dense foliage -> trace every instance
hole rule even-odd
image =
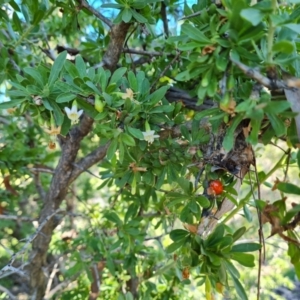
[[[300,90],[300,39],[300,0],[266,1],[232,0],[214,1],[136,0],[98,1],[89,4],[84,0],[22,0],[2,0],[0,14],[0,81],[2,93],[0,97],[0,168],[2,177],[0,208],[0,264],[1,292],[15,300],[18,295],[26,295],[32,299],[198,299],[213,299],[217,294],[239,299],[245,299],[272,294],[272,290],[265,291],[261,283],[262,262],[273,259],[266,250],[265,240],[269,236],[284,248],[293,267],[281,266],[293,278],[300,275],[300,240],[297,232],[300,219],[300,205],[293,202],[300,193],[296,178],[290,179],[289,174],[299,177],[300,159]],[[258,165],[263,165],[255,151],[261,144],[280,149],[282,157],[274,156],[272,163],[259,170]],[[252,269],[256,266],[258,272],[256,281],[250,284],[245,277],[245,268]],[[274,183],[272,176],[279,169],[278,177]],[[257,285],[257,291],[249,290],[252,285]],[[242,182],[245,189],[239,194]]]

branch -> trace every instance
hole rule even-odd
[[[284,82],[280,80],[272,80],[267,77],[263,76],[260,72],[254,69],[249,67],[238,61],[230,57],[230,59],[234,65],[235,65],[247,76],[255,80],[264,86],[272,90],[283,89],[288,88],[287,84]]]
[[[0,285],[0,291],[1,291],[7,294],[8,295],[10,300],[17,300],[18,298],[11,293],[8,289]]]
[[[81,168],[74,165],[80,146],[82,139],[89,134],[92,129],[93,119],[84,114],[79,125],[73,128],[66,137],[58,136],[62,151],[60,159],[53,176],[49,190],[46,196],[46,202],[40,214],[39,221],[41,225],[46,220],[48,220],[40,232],[33,242],[29,266],[31,293],[34,299],[42,299],[44,295],[46,287],[46,277],[43,271],[44,266],[47,265],[46,260],[47,253],[54,229],[59,224],[59,220],[53,215],[55,210],[58,209],[62,202],[65,198],[70,184],[86,169],[106,155],[107,145],[97,149],[85,158],[81,159],[78,164]],[[111,36],[107,51],[103,58],[103,66],[112,72],[116,67],[123,49],[123,45],[130,25],[122,22],[116,25],[111,28]],[[86,1],[82,0],[81,2],[83,6],[88,7]]]
[[[43,189],[40,179],[39,173],[38,172],[33,174],[34,182],[36,189],[39,195],[39,196],[43,202],[45,202],[46,196],[45,190]]]
[[[54,215],[61,213],[63,213],[63,211],[59,209],[58,209],[51,214],[45,218],[44,218],[43,222],[41,222],[35,233],[30,236],[27,240],[23,247],[22,246],[21,250],[13,254],[9,262],[5,267],[0,270],[0,278],[5,277],[6,273],[9,272],[10,272],[11,275],[12,270],[14,274],[16,271],[17,270],[23,273],[23,272],[13,267],[12,265],[17,257],[23,255],[28,248],[31,243],[35,240],[42,231],[45,226],[51,219]]]
[[[76,163],[76,168],[74,168],[72,173],[70,177],[70,183],[71,183],[84,171],[85,171],[95,164],[102,160],[105,156],[110,143],[105,144],[107,145],[101,146],[99,147]]]
[[[158,57],[163,55],[163,53],[162,52],[152,51],[137,50],[137,49],[124,48],[123,51],[125,53],[135,54],[140,55],[149,56],[151,57],[158,56]]]
[[[0,220],[10,220],[19,221],[28,222],[32,222],[35,220],[33,219],[28,217],[24,217],[12,215],[2,215],[2,213],[0,216]]]
[[[111,29],[110,34],[111,38],[106,52],[103,58],[103,67],[109,69],[112,73],[116,67],[119,60],[120,56],[123,51],[123,45],[128,31],[131,24],[122,22],[120,24],[116,25]]]
[[[195,17],[201,14],[202,12],[203,11],[200,11],[196,12],[187,16],[181,18],[179,21],[191,18]]]
[[[229,59],[247,76],[257,81],[264,86],[272,90],[277,90],[279,89],[284,90],[287,101],[290,103],[292,111],[298,114],[295,118],[299,142],[300,142],[300,113],[299,115],[300,109],[300,88],[299,90],[300,83],[300,79],[294,77],[287,73],[283,74],[284,81],[278,80],[270,79],[264,76],[258,71],[245,65],[242,63],[232,58]]]
[[[212,108],[216,105],[211,99],[205,99],[202,105],[197,105],[198,98],[191,97],[187,92],[179,89],[175,87],[170,87],[170,88],[167,92],[165,97],[170,103],[177,102],[182,102],[184,106],[190,109],[197,111],[201,111]]]
[[[164,31],[166,39],[167,37],[168,39],[169,33],[168,22],[166,9],[166,5],[164,1],[162,1],[161,4],[161,11],[160,11],[163,23]]]
[[[296,113],[295,120],[298,136],[298,141],[300,142],[300,94],[300,90],[295,84],[295,87],[291,89],[292,88],[285,88],[284,90],[287,101],[290,103],[292,111]],[[283,74],[283,78],[287,80],[287,84],[290,86],[297,82],[299,83],[299,79],[291,76],[292,75],[287,74]]]
[[[175,62],[179,57],[181,53],[181,51],[178,51],[176,55],[172,60],[164,69],[158,77],[152,84],[150,89],[152,90],[155,86],[159,79],[164,76],[164,75]]]
[[[52,299],[53,296],[57,293],[63,290],[69,286],[70,284],[73,289],[76,285],[77,287],[77,280],[74,280],[74,278],[77,278],[80,274],[81,273],[77,273],[69,279],[66,279],[51,290],[49,292],[43,299],[45,300]]]
[[[113,23],[103,15],[87,3],[87,1],[83,0],[78,0],[76,1],[80,3],[80,7],[83,8],[87,9],[89,11],[95,16],[106,24],[111,28],[113,27]]]

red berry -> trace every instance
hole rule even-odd
[[[212,190],[215,195],[219,195],[222,194],[223,190],[223,185],[221,181],[219,180],[212,180],[211,182],[210,180],[209,186],[211,190]]]

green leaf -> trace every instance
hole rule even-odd
[[[94,119],[97,121],[103,120],[103,119],[107,117],[108,113],[108,111],[106,110],[102,112],[97,114]]]
[[[111,143],[107,151],[107,159],[110,160],[112,159],[116,152],[117,151],[118,141],[117,139],[114,139]]]
[[[58,103],[61,103],[68,102],[76,98],[78,96],[75,94],[71,94],[73,93],[65,92],[67,93],[63,93],[59,95],[56,99],[57,104]]]
[[[129,146],[135,146],[135,142],[134,138],[129,135],[130,134],[125,133],[121,133],[120,136],[121,141],[125,143],[123,144],[125,144]]]
[[[166,196],[168,199],[173,200],[175,199],[179,201],[185,201],[187,199],[187,195],[180,193],[174,192],[170,192],[166,194]],[[169,203],[168,206],[169,207],[170,207]]]
[[[233,252],[235,253],[230,253],[230,255],[231,259],[236,261],[240,263],[242,265],[248,267],[253,267],[255,266],[254,259],[255,259],[254,255],[250,254],[248,254],[240,252]]]
[[[74,64],[72,63],[68,60],[66,60],[64,64],[64,67],[65,69],[68,73],[73,79],[80,76],[78,71]]]
[[[261,110],[256,110],[256,116],[255,118],[251,118],[251,132],[247,139],[247,141],[253,145],[256,145],[258,142],[258,138],[261,128],[261,123],[264,117],[263,111]]]
[[[288,28],[297,33],[298,34],[300,34],[300,24],[284,24],[283,26]]]
[[[270,113],[266,113],[267,117],[268,117],[273,128],[277,136],[279,137],[285,134],[286,130],[286,128],[282,120],[280,120],[278,116],[275,114]]]
[[[122,220],[119,217],[116,213],[117,212],[111,211],[110,212],[106,212],[104,215],[105,218],[110,221],[118,225],[118,226],[122,226],[123,224]]]
[[[226,269],[232,277],[239,278],[240,276],[239,272],[238,271],[231,261],[226,259],[227,260],[223,260],[224,263],[226,267]]]
[[[109,82],[109,86],[111,84],[115,84],[117,85],[119,80],[122,78],[125,73],[126,73],[127,69],[126,67],[122,67],[118,69],[113,73]]]
[[[131,3],[131,7],[132,7],[138,10],[138,9],[142,9],[148,5],[146,4],[151,2],[146,1],[142,1],[136,0]]]
[[[208,208],[211,204],[211,203],[208,199],[208,198],[202,195],[198,195],[196,196],[195,197],[196,201],[198,202],[201,207]]]
[[[176,242],[180,240],[185,239],[190,233],[188,231],[181,229],[175,229],[170,232],[170,238],[175,242]]]
[[[134,137],[140,140],[144,140],[144,136],[141,130],[139,129],[127,126],[126,128],[129,133]]]
[[[125,8],[122,12],[122,20],[126,23],[130,22],[131,18],[132,18],[132,14],[131,9],[127,8]]]
[[[252,212],[249,210],[248,205],[244,205],[243,208],[244,215],[247,220],[249,223],[252,222]]]
[[[134,236],[140,235],[141,233],[140,229],[132,227],[129,227],[125,225],[124,227],[124,231],[128,234]]]
[[[148,101],[145,103],[148,104],[154,105],[156,104],[164,97],[166,93],[169,88],[169,86],[163,86],[161,87],[149,96]]]
[[[134,298],[131,292],[127,292],[125,295],[125,300],[134,300]]]
[[[153,114],[154,113],[162,113],[166,112],[164,113],[170,112],[174,110],[174,106],[170,105],[158,105],[160,106],[156,106],[149,111],[149,113]]]
[[[275,52],[290,54],[292,54],[294,52],[295,48],[295,44],[287,40],[283,40],[274,44],[272,50]]]
[[[277,189],[279,189],[281,191],[285,193],[292,194],[300,195],[300,187],[297,186],[293,184],[285,182],[278,182],[280,183],[276,184]]]
[[[184,207],[180,213],[180,216],[179,217],[182,222],[191,223],[192,223],[192,217],[189,205],[188,205],[184,206]]]
[[[71,120],[68,118],[66,117],[65,116],[62,124],[61,127],[61,135],[66,136],[68,133],[70,129],[71,125]]]
[[[167,253],[170,254],[174,252],[180,248],[181,247],[182,247],[185,242],[185,239],[183,239],[177,242],[174,242],[167,247],[166,250]]]
[[[281,113],[290,108],[290,103],[287,101],[273,101],[269,103],[268,104],[264,109],[263,109],[266,113],[277,114]]]
[[[189,202],[188,206],[191,212],[195,214],[196,216],[199,215],[200,215],[200,209],[198,203],[193,199]]]
[[[12,100],[0,103],[0,109],[5,109],[12,108],[24,102],[25,101],[27,100],[24,98],[22,99]]]
[[[260,249],[261,249],[261,245],[257,243],[243,243],[234,245],[233,246],[231,249],[231,252],[249,252],[256,251]]]
[[[300,209],[300,204],[299,204],[297,205],[296,205],[291,209],[288,211],[287,212],[283,220],[282,219],[282,224],[287,224],[295,215],[299,213]]]
[[[212,43],[202,32],[193,26],[185,23],[186,24],[183,24],[181,28],[182,32],[183,33],[190,37],[190,38],[199,42],[203,45],[207,45]]]
[[[134,73],[131,71],[129,71],[128,74],[128,79],[130,87],[134,92],[138,92],[138,83]]]
[[[54,85],[55,81],[58,79],[59,74],[62,69],[64,65],[65,59],[66,61],[67,51],[64,51],[59,54],[54,63],[52,66],[48,80],[48,82],[49,88]]]
[[[64,115],[61,110],[59,106],[58,106],[56,102],[52,101],[49,101],[49,103],[53,109],[54,116],[57,126],[61,126],[63,123],[64,119]]]
[[[192,186],[191,182],[183,177],[181,177],[177,179],[177,181],[179,185],[182,189],[186,195],[190,195],[190,194],[192,191]]]
[[[223,142],[223,146],[225,149],[225,150],[229,151],[232,149],[234,141],[234,133],[237,127],[243,119],[243,114],[238,114],[234,119],[226,134]]]
[[[97,95],[101,96],[102,95],[98,88],[97,88],[93,82],[89,81],[88,80],[85,84],[94,91]]]
[[[20,12],[20,9],[18,5],[14,0],[10,0],[9,3],[15,11]]]
[[[25,73],[29,74],[38,84],[41,88],[43,88],[45,84],[43,81],[43,78],[41,73],[39,73],[36,69],[29,67],[25,67],[27,68],[24,68]]]
[[[238,279],[234,276],[232,276],[232,281],[233,279],[235,289],[238,295],[240,300],[248,300],[248,298],[244,289],[244,288]]]
[[[137,21],[140,23],[147,23],[148,21],[147,19],[137,12],[135,10],[131,9],[131,12],[133,16],[136,20]]]
[[[16,88],[18,90],[20,90],[24,92],[24,96],[30,96],[30,93],[28,93],[27,89],[23,86],[15,82],[10,81],[10,84]]]
[[[246,227],[242,227],[240,228],[234,232],[233,237],[233,242],[239,239],[246,231]]]
[[[86,65],[82,57],[80,56],[82,55],[77,55],[75,59],[75,65],[78,72],[81,78],[84,78],[86,75]]]
[[[219,224],[215,229],[208,237],[206,241],[207,247],[212,247],[217,244],[221,241],[223,237],[225,232],[225,228],[223,224]]]
[[[262,20],[264,16],[264,15],[260,10],[253,8],[246,8],[248,9],[243,9],[240,14],[246,20],[250,22],[253,26],[257,26]]]
[[[205,117],[214,115],[220,112],[221,111],[217,108],[212,108],[214,109],[210,109],[204,110],[201,112],[195,114],[194,119],[196,120],[200,120],[204,118]]]

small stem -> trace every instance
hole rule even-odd
[[[272,65],[273,63],[273,51],[272,51],[274,39],[274,35],[276,27],[273,23],[271,17],[269,17],[269,27],[267,39],[267,63]],[[275,13],[277,9],[277,0],[272,0],[272,13]]]
[[[15,48],[20,45],[25,38],[26,38],[35,26],[34,25],[30,25],[23,33],[17,42],[15,43],[14,48]]]

